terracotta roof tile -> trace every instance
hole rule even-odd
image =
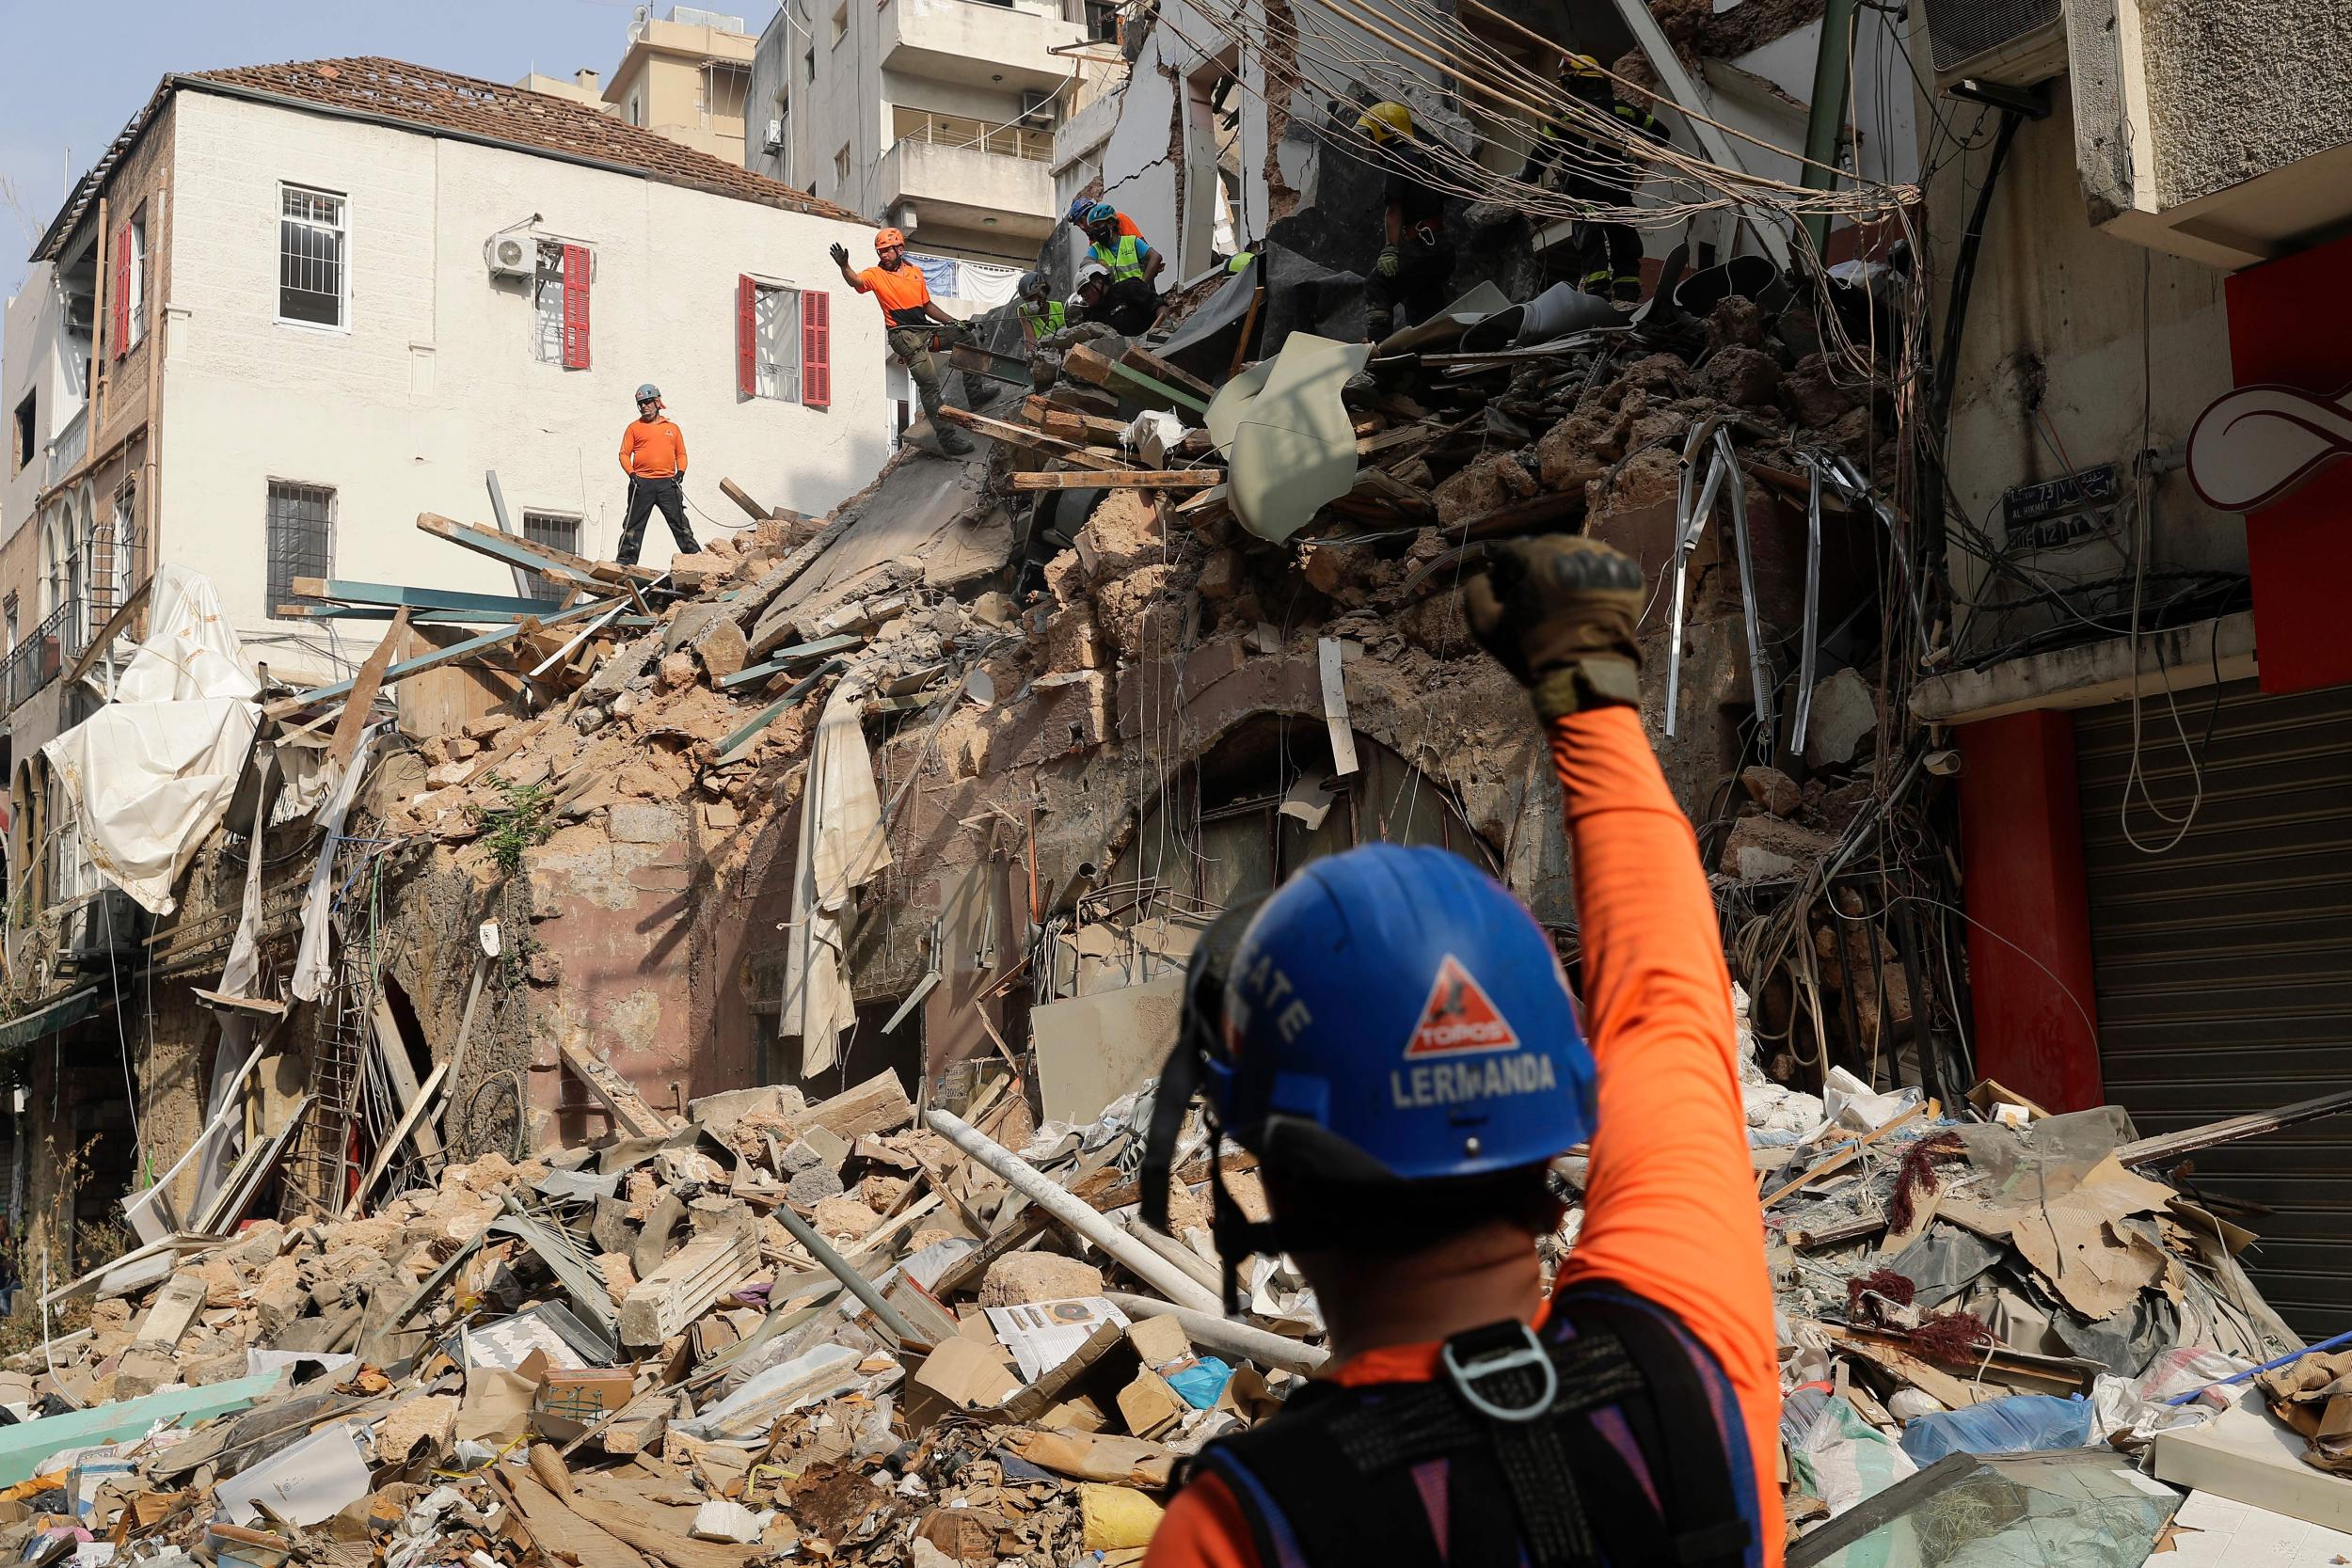
[[[199,89],[211,87],[231,93],[245,91],[315,103],[329,111],[365,114],[462,135],[478,136],[623,167],[674,185],[850,222],[864,220],[839,207],[573,101],[383,57],[351,57],[234,68],[180,74],[171,83]]]

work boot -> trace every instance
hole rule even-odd
[[[967,402],[971,408],[977,410],[994,401],[998,395],[998,388],[988,382],[968,380],[966,388]]]
[[[941,451],[950,456],[961,456],[971,454],[976,449],[970,439],[952,427],[942,427],[936,433],[936,443]]]

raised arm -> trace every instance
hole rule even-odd
[[[1641,726],[1635,625],[1643,603],[1642,579],[1632,562],[1593,540],[1555,536],[1502,551],[1492,571],[1465,587],[1466,610],[1482,641],[1531,690],[1560,783],[1576,885],[1583,974],[1583,1020],[1599,1071],[1583,1223],[1560,1284],[1611,1280],[1667,1307],[1712,1353],[1738,1390],[1758,1468],[1759,1497],[1776,1497],[1777,1360],[1772,1302],[1737,1076],[1735,1030],[1717,924],[1691,825],[1675,802]]]

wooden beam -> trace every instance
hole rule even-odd
[[[385,673],[407,642],[409,610],[405,605],[396,611],[394,619],[379,643],[360,668],[329,742],[324,762],[330,768],[338,769],[348,764],[356,751]]]
[[[411,1135],[432,1136],[430,1128],[421,1124],[448,1071],[447,1063],[436,1067],[410,1105],[380,1147],[377,1155],[343,1207],[341,1217],[347,1221],[356,1216],[367,1196]]]
[[[87,671],[103,656],[113,641],[126,629],[131,619],[151,594],[154,579],[151,572],[112,614],[78,657],[66,677],[65,685],[70,688],[78,682]]]
[[[1164,401],[1205,415],[1207,401],[1184,388],[1168,384],[1144,372],[1107,358],[1083,343],[1073,345],[1063,356],[1063,370],[1076,379],[1120,393],[1139,402]]]
[[[403,1112],[411,1108],[426,1092],[418,1083],[411,1065],[405,1037],[385,996],[380,991],[374,998],[371,1016],[378,1052],[382,1056],[385,1071]],[[416,1140],[420,1154],[436,1173],[442,1159],[442,1146],[437,1133],[430,1124],[418,1132]]]
[[[579,1078],[612,1118],[617,1130],[631,1137],[666,1137],[673,1130],[669,1120],[654,1111],[617,1070],[571,1041],[559,1044],[559,1059]]]
[[[1223,471],[1200,470],[1172,471],[1135,469],[1100,471],[1014,472],[1010,477],[1014,490],[1056,490],[1088,488],[1139,489],[1205,489],[1225,483]]]
[[[936,416],[984,436],[1094,469],[1118,470],[1124,467],[1124,460],[1118,455],[1097,452],[1076,442],[1060,439],[1018,424],[1009,423],[952,406],[943,406]]]
[[[1124,352],[1118,362],[1128,370],[1144,373],[1175,387],[1184,389],[1204,400],[1215,398],[1216,388],[1169,361],[1151,353],[1139,345],[1132,345]]]
[[[1266,290],[1262,286],[1256,289],[1243,320],[1227,374],[1229,380],[1239,374],[1245,364],[1252,335],[1266,296]]]
[[[191,988],[192,992],[200,1005],[215,1010],[236,1013],[261,1020],[275,1020],[282,1018],[288,1009],[288,1003],[265,999],[230,996],[218,991]]]
[[[1083,442],[1091,437],[1100,437],[1115,443],[1123,439],[1128,421],[1057,407],[1044,396],[1033,395],[1024,401],[1022,417],[1048,434],[1061,439]]]
[[[594,562],[565,551],[426,512],[419,515],[418,529],[482,554],[590,588],[602,588],[608,580],[597,568],[638,584],[657,581],[661,575],[645,567]]]
[[[550,615],[543,622],[526,618],[514,626],[470,638],[450,646],[390,665],[383,673],[381,684],[393,684],[412,674],[504,644],[531,631],[575,620],[609,607],[612,601],[590,600]],[[353,688],[353,680],[342,680],[268,704],[262,711],[275,721],[316,704],[346,695]]]
[[[730,478],[723,477],[720,483],[721,493],[734,502],[756,521],[768,521],[770,515],[767,510],[753,499]]]
[[[2264,1112],[2242,1115],[2122,1146],[2114,1153],[2122,1165],[2170,1164],[2209,1148],[2246,1137],[2259,1135],[2310,1120],[2352,1112],[2352,1089],[2344,1089]]]
[[[627,1293],[620,1307],[620,1333],[625,1346],[652,1347],[685,1330],[722,1296],[747,1279],[758,1263],[759,1250],[755,1233],[740,1232],[709,1234],[689,1242]]]

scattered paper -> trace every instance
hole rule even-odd
[[[347,1419],[324,1429],[218,1484],[215,1500],[232,1523],[250,1524],[261,1518],[261,1506],[298,1528],[323,1523],[368,1496],[373,1485],[370,1465],[360,1447],[357,1424]]]
[[[1024,1381],[1031,1383],[1078,1352],[1104,1322],[1125,1328],[1130,1321],[1105,1298],[1095,1296],[986,1308],[987,1316],[1000,1341],[1012,1352]]]

